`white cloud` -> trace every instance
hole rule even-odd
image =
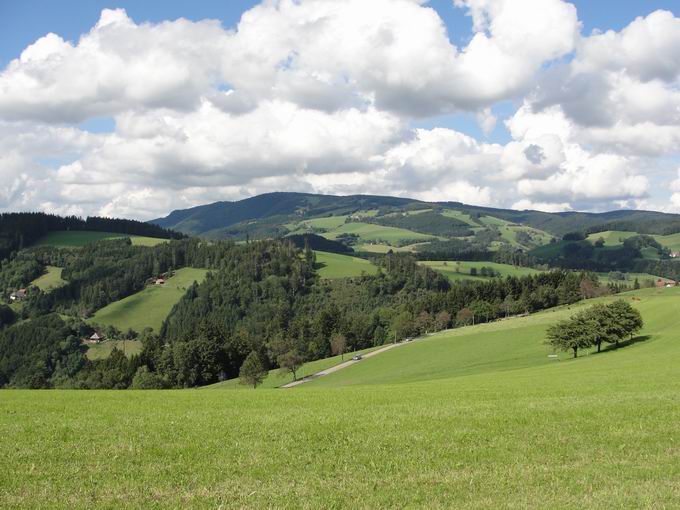
[[[406,0],[267,1],[245,13],[235,30],[225,30],[217,21],[136,23],[121,10],[104,10],[96,26],[74,43],[51,33],[30,45],[0,75],[0,209],[26,208],[151,218],[173,209],[278,190],[385,194],[544,210],[599,209],[625,204],[666,207],[649,199],[658,182],[659,156],[677,156],[680,142],[680,19],[663,10],[633,21],[625,30],[581,37],[575,7],[563,0],[453,0],[472,17],[473,30],[466,46],[456,46],[439,16],[426,2]],[[475,116],[484,134],[491,134],[500,120],[513,138],[507,144],[488,143],[452,129],[409,129],[412,120],[466,111]],[[115,132],[92,135],[72,125],[99,115],[115,117]],[[509,119],[496,118],[494,104],[511,98],[521,105]],[[680,186],[669,200],[680,209]]]

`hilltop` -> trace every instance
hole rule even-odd
[[[214,238],[276,237],[305,228],[322,230],[335,228],[356,218],[366,219],[373,217],[386,219],[398,213],[429,212],[434,211],[438,218],[450,218],[449,226],[454,225],[460,228],[467,226],[473,229],[485,225],[478,220],[485,217],[501,220],[501,224],[515,224],[546,232],[551,236],[560,237],[569,232],[578,231],[590,232],[610,230],[635,231],[639,233],[663,235],[680,231],[680,215],[650,211],[622,210],[601,213],[571,212],[549,213],[540,211],[503,209],[467,205],[459,202],[431,202],[399,197],[360,195],[340,196],[287,192],[274,192],[260,195],[234,202],[224,201],[171,212],[168,216],[152,220],[151,223],[191,235],[198,235]],[[436,236],[437,232],[425,232],[423,226],[411,221],[411,230]],[[445,231],[443,236],[448,237],[451,231]]]

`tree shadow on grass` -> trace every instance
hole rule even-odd
[[[640,335],[627,340],[621,341],[617,344],[610,344],[604,347],[599,354],[618,350],[638,343],[647,341],[651,339],[651,335]],[[594,355],[599,353],[595,352]]]

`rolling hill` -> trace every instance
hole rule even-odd
[[[480,217],[492,217],[510,224],[523,225],[559,237],[570,231],[626,230],[652,234],[667,234],[669,230],[680,231],[680,215],[648,211],[624,210],[600,213],[567,212],[559,213],[549,213],[537,211],[522,211],[465,205],[458,202],[441,202],[431,203],[406,198],[362,195],[340,196],[278,192],[257,196],[234,202],[220,202],[172,212],[166,217],[153,220],[152,223],[189,234],[216,238],[237,236],[241,233],[265,228],[289,231],[290,224],[314,220],[319,228],[338,227],[337,217],[355,215],[363,211],[385,214],[410,211],[438,209],[472,226],[481,226]],[[322,220],[329,217],[336,217],[331,220]]]
[[[305,385],[287,390],[223,391],[8,391],[0,402],[0,448],[7,471],[0,500],[3,506],[28,506],[53,498],[75,502],[86,492],[89,506],[126,506],[323,507],[412,507],[501,508],[511,500],[516,507],[573,508],[673,508],[680,497],[678,441],[680,374],[676,366],[680,348],[674,333],[680,325],[680,292],[676,289],[650,289],[623,296],[640,309],[646,324],[638,340],[618,349],[555,362],[541,343],[546,326],[588,304],[541,313],[534,316],[445,332],[407,344]]]

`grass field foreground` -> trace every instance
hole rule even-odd
[[[288,390],[234,391],[5,391],[0,404],[0,507],[32,506],[107,507],[338,508],[674,508],[680,498],[680,372],[677,365],[680,349],[675,332],[680,328],[680,292],[676,289],[649,289],[623,295],[642,311],[646,324],[641,341],[620,349],[572,360],[547,362],[545,346],[536,344],[539,329],[587,304],[507,321],[506,340],[525,350],[518,364],[512,361],[512,348],[497,357],[497,367],[476,367],[469,355],[474,349],[498,352],[500,340],[487,338],[500,323],[464,328],[400,347],[298,388]],[[448,345],[447,351],[431,351],[426,357],[442,358],[451,367],[428,379],[404,369],[416,362],[417,351],[442,341]],[[356,379],[356,368],[370,369],[380,378],[344,387],[339,378]],[[393,383],[379,383],[389,371]],[[540,363],[524,362],[535,355]]]

